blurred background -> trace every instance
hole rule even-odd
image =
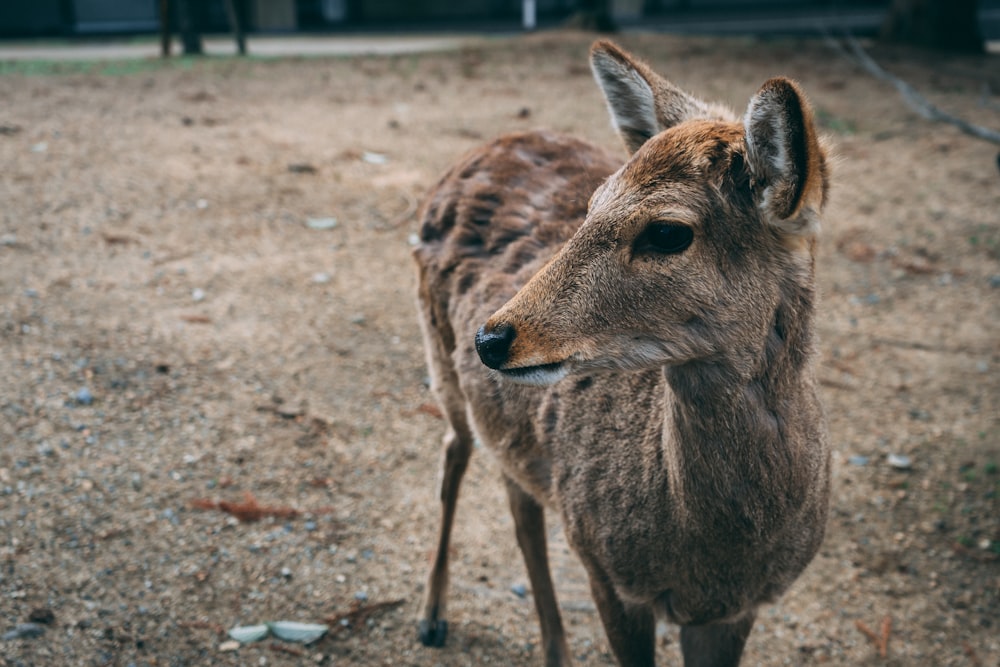
[[[517,547],[496,460],[478,450],[465,478],[453,546],[449,644],[440,651],[419,646],[415,626],[439,517],[436,482],[444,417],[430,391],[415,310],[411,249],[419,240],[421,201],[458,157],[498,135],[541,128],[583,138],[625,159],[586,61],[591,42],[603,31],[683,88],[740,112],[763,81],[778,74],[794,77],[808,94],[833,158],[833,181],[817,258],[820,292],[818,376],[830,426],[834,475],[827,539],[810,568],[782,600],[762,611],[748,645],[746,667],[996,667],[1000,653],[1000,0],[0,0],[0,667],[245,665],[532,666],[542,664],[533,598]],[[576,665],[614,665],[584,573],[552,513],[549,554]],[[237,642],[228,631],[283,619],[324,625],[328,634],[307,646],[275,641]],[[660,664],[680,664],[677,629],[660,628]]]
[[[469,0],[459,3],[440,0],[8,0],[0,4],[0,38],[132,35],[156,33],[166,26],[185,33],[184,51],[198,53],[197,33],[237,32],[257,35],[298,33],[415,30],[509,31],[524,28],[566,26],[610,30],[620,26],[686,33],[814,33],[818,25],[931,46],[968,51],[982,50],[983,41],[1000,39],[1000,0],[745,0]]]

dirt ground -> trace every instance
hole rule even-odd
[[[439,651],[417,645],[414,626],[437,523],[436,478],[443,424],[432,405],[414,310],[410,248],[417,202],[440,173],[465,150],[501,132],[546,126],[619,150],[586,62],[589,35],[549,34],[493,41],[457,53],[356,58],[7,66],[0,77],[0,619],[0,632],[27,633],[0,641],[0,665],[540,665],[537,622],[494,460],[478,451],[466,478],[454,544],[449,646]],[[818,267],[822,290],[820,373],[834,448],[835,478],[827,540],[813,564],[779,604],[763,610],[748,646],[745,665],[1000,666],[1000,180],[997,147],[919,118],[886,83],[877,82],[819,42],[629,36],[620,39],[683,87],[741,109],[759,84],[776,73],[796,77],[810,95],[838,156]],[[944,109],[985,126],[1000,127],[998,57],[954,58],[883,49],[873,55]],[[573,652],[581,665],[613,664],[580,567],[553,524],[550,552]],[[267,640],[228,651],[224,629],[276,620],[333,623],[331,634],[307,647]],[[662,630],[660,663],[680,665],[676,631]],[[240,522],[248,494],[274,516]],[[885,656],[859,627],[888,638]],[[891,466],[889,455],[909,457],[909,470]]]

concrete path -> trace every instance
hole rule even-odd
[[[247,40],[248,52],[254,56],[273,57],[280,56],[389,55],[455,50],[480,43],[488,38],[470,35],[409,35],[353,36],[331,35],[327,36],[289,36],[285,37],[249,36]],[[105,42],[85,41],[81,42],[27,41],[0,42],[0,61],[23,60],[95,61],[153,58],[159,57],[159,42],[152,38],[141,41],[123,41],[111,39]],[[203,39],[204,49],[208,55],[235,55],[236,47],[232,37],[212,37]],[[172,52],[176,55],[181,54],[181,45],[175,41]]]

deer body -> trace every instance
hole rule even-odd
[[[633,155],[624,166],[601,150],[572,138],[540,133],[506,136],[469,155],[440,181],[426,201],[417,251],[420,314],[433,384],[448,421],[441,491],[442,527],[421,621],[421,641],[442,646],[446,635],[447,553],[458,488],[476,436],[501,460],[517,532],[541,622],[546,665],[571,663],[547,564],[543,508],[559,513],[569,542],[583,562],[613,650],[622,665],[653,665],[655,617],[681,624],[685,665],[737,665],[758,605],[774,600],[810,562],[824,534],[830,461],[812,369],[813,253],[816,219],[826,193],[826,164],[812,128],[811,112],[793,83],[772,79],[752,101],[742,124],[726,110],[702,103],[670,85],[612,43],[595,44],[591,62],[619,131]]]

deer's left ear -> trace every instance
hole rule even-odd
[[[613,124],[624,142],[630,154],[636,152],[647,140],[664,130],[690,119],[701,118],[729,119],[733,117],[729,110],[719,105],[710,105],[681,90],[657,74],[647,65],[610,41],[600,40],[593,45],[591,52],[591,65],[594,76],[605,97]]]
[[[785,78],[775,78],[766,82],[751,100],[744,118],[747,149],[747,162],[758,204],[768,221],[789,233],[810,235],[817,231],[818,214],[826,199],[828,178],[825,155],[816,134],[813,113],[806,98],[795,83]]]

